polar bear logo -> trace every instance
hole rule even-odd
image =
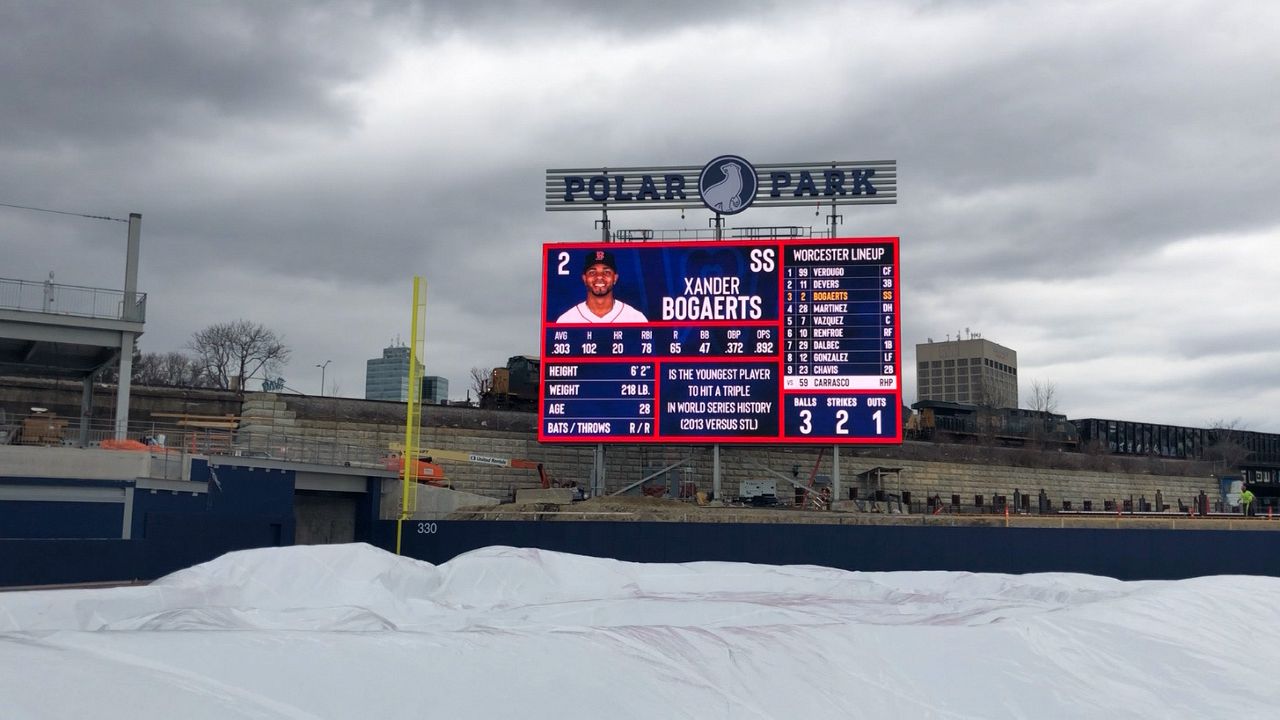
[[[699,187],[702,201],[709,209],[722,214],[733,214],[744,210],[754,198],[756,186],[754,168],[744,160],[735,156],[722,156],[712,161],[705,166],[700,177]],[[710,185],[706,185],[708,173],[714,170],[724,177]]]
[[[740,196],[743,185],[742,174],[740,165],[734,162],[726,162],[721,167],[725,177],[705,190],[703,194],[704,202],[711,207],[722,212],[732,212],[740,209],[742,202]]]

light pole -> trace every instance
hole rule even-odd
[[[318,364],[314,365],[322,370],[320,394],[322,396],[324,395],[325,379],[325,370],[329,364],[333,361],[327,360],[322,364]]]

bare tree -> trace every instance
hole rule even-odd
[[[470,390],[474,391],[476,396],[477,401],[492,389],[492,369],[474,366],[470,370]]]
[[[194,359],[180,352],[158,353],[144,353],[136,343],[133,349],[131,367],[131,382],[140,385],[179,387],[210,387],[203,377],[198,364]],[[99,381],[107,383],[116,383],[119,379],[119,362],[114,362],[109,366],[103,369],[98,377]]]
[[[1248,459],[1249,451],[1245,448],[1242,435],[1247,430],[1242,426],[1240,418],[1228,421],[1221,419],[1210,422],[1210,442],[1205,451],[1205,458],[1213,462],[1216,474],[1221,475],[1238,473],[1242,463]]]
[[[246,380],[264,369],[269,375],[290,358],[290,350],[276,333],[262,325],[242,319],[230,322],[211,325],[193,335],[187,347],[195,353],[198,366],[202,374],[208,378],[212,386],[230,390],[234,377],[239,387],[243,388]]]
[[[1028,441],[1031,447],[1042,451],[1047,447],[1054,420],[1051,416],[1057,414],[1058,405],[1057,388],[1055,382],[1036,379],[1032,383],[1030,394],[1026,404],[1033,414],[1028,420]]]
[[[1036,380],[1032,383],[1030,396],[1027,400],[1027,408],[1038,412],[1056,414],[1058,409],[1058,400],[1056,382]]]
[[[998,438],[1003,418],[999,411],[1000,403],[999,394],[992,381],[984,376],[974,377],[974,384],[970,395],[971,403],[975,408],[972,420],[974,424],[974,440],[979,446],[992,447],[998,444]]]
[[[144,353],[133,365],[133,379],[135,383],[146,385],[202,387],[206,385],[200,366],[196,359],[180,352],[171,352],[167,353]]]

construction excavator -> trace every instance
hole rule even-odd
[[[434,486],[447,487],[448,481],[443,468],[436,460],[456,461],[497,467],[519,469],[532,469],[537,471],[542,489],[553,487],[551,477],[545,470],[543,464],[533,460],[498,457],[471,452],[436,449],[419,449],[419,457],[413,469],[413,477],[419,481]],[[404,457],[401,449],[386,458],[386,469],[404,473]]]

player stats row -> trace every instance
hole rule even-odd
[[[773,326],[745,326],[741,325],[693,327],[689,326],[658,327],[640,326],[625,327],[589,325],[573,327],[549,326],[544,333],[544,346],[547,358],[569,358],[636,357],[641,358],[721,355],[735,357],[772,357],[777,355],[780,346],[778,329]],[[879,338],[871,336],[873,342]]]
[[[898,347],[897,238],[837,239],[673,243],[553,244],[544,246],[540,439],[547,441],[815,441],[900,442],[895,420],[900,404]]]

